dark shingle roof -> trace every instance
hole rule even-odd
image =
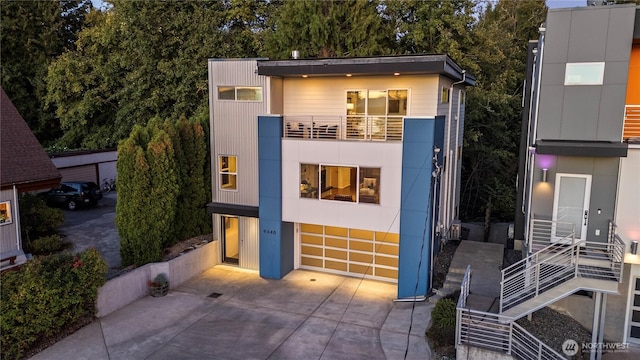
[[[24,190],[29,190],[50,187],[52,182],[60,181],[61,174],[52,162],[20,114],[2,88],[0,88],[0,186],[4,188],[15,185]]]

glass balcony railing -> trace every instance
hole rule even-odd
[[[403,117],[399,116],[371,116],[349,115],[347,116],[284,116],[284,138],[323,139],[362,141],[402,141],[402,125]]]

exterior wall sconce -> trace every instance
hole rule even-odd
[[[638,241],[632,241],[631,248],[631,254],[633,255],[637,255],[638,249]]]
[[[544,168],[546,169],[542,169],[542,182],[547,182],[547,177],[548,169]]]

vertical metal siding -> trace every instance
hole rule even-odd
[[[255,70],[257,65],[255,60],[209,60],[210,102],[212,109],[213,150],[212,155],[213,191],[215,201],[254,206],[258,206],[258,166],[257,115],[267,113],[269,108],[269,81],[267,77],[256,75]],[[239,101],[218,101],[217,96],[217,86],[262,86],[263,98],[261,102]],[[237,191],[223,191],[218,189],[218,155],[234,155],[238,157],[237,181]]]
[[[240,242],[239,265],[242,268],[254,270],[259,270],[259,241],[258,219],[256,218],[241,217],[239,220],[239,235]]]

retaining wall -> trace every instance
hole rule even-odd
[[[213,241],[201,247],[166,262],[150,263],[110,280],[98,290],[97,311],[97,317],[103,317],[143,297],[148,296],[148,282],[154,279],[157,274],[165,273],[169,281],[170,289],[175,288],[197,275],[218,264],[218,241]]]

